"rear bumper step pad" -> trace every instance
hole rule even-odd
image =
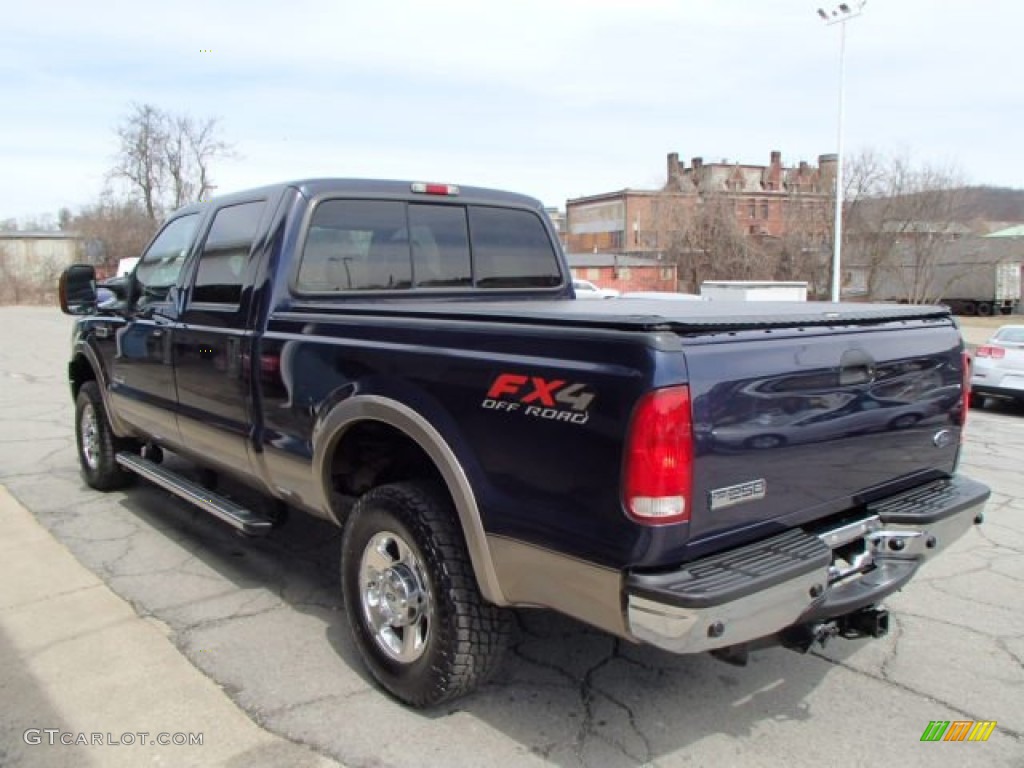
[[[770,636],[794,624],[829,619],[876,604],[905,585],[923,563],[961,537],[980,517],[990,491],[986,486],[963,477],[938,480],[868,506],[863,520],[816,533],[797,529],[661,573],[626,573],[624,581],[627,621],[635,638],[679,654],[711,650]],[[855,566],[844,570],[833,565],[834,548],[859,541],[864,541]]]

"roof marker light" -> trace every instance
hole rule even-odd
[[[459,187],[455,185],[415,182],[411,184],[411,192],[422,194],[446,196],[459,196]]]

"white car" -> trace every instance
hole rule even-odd
[[[1011,400],[1024,405],[1024,325],[1006,325],[999,328],[989,340],[975,350],[972,364],[971,387],[971,404],[977,406],[982,405],[986,397],[990,397]]]
[[[579,279],[573,279],[573,286],[577,299],[605,299],[618,297],[621,293],[615,289],[604,289],[600,288],[590,281]]]

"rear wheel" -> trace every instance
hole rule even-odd
[[[977,305],[977,312],[978,316],[991,316],[993,313],[993,305],[988,302],[979,302]]]
[[[429,707],[471,691],[487,679],[498,666],[510,632],[509,613],[486,602],[479,591],[462,535],[455,523],[450,499],[432,486],[404,482],[377,487],[364,495],[350,512],[343,535],[341,574],[343,597],[355,643],[375,680],[400,700],[415,707]]]
[[[81,386],[76,401],[76,441],[82,474],[88,485],[97,490],[105,491],[120,488],[131,482],[132,475],[117,464],[115,457],[118,451],[127,449],[133,445],[133,441],[116,437],[111,429],[97,383],[93,381],[87,381]]]

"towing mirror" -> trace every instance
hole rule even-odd
[[[58,291],[60,307],[65,314],[74,315],[90,314],[96,311],[97,303],[97,295],[95,271],[93,265],[71,265],[60,275]]]

